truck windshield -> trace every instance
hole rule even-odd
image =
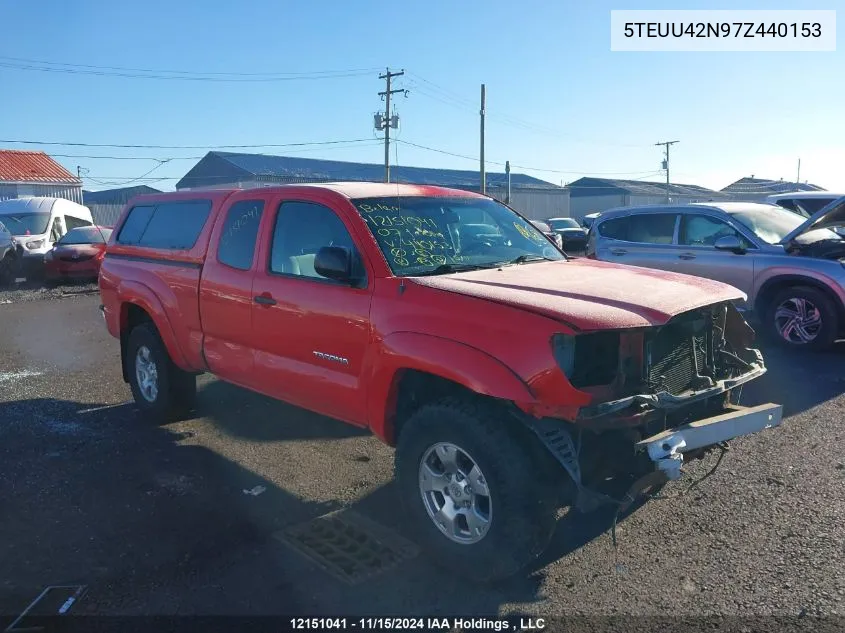
[[[529,222],[495,200],[480,198],[401,197],[357,199],[353,202],[374,236],[394,274],[407,276],[492,267],[508,263],[565,259],[564,255],[539,231]]]
[[[50,213],[24,213],[22,214],[11,214],[2,216],[4,223],[13,236],[18,236],[45,234],[50,217]]]

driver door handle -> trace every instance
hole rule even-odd
[[[254,301],[259,304],[268,306],[277,304],[277,301],[270,296],[266,295],[260,295],[254,297]]]
[[[627,254],[627,250],[622,248],[612,248],[611,247],[610,252],[612,255],[619,256]]]
[[[691,253],[684,253],[679,255],[679,259],[686,260],[692,260],[696,258],[696,255]]]

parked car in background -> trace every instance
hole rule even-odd
[[[73,229],[67,232],[44,256],[44,270],[46,279],[51,282],[73,279],[96,279],[105,254],[106,246],[112,232],[111,228],[93,225]]]
[[[730,302],[742,294],[728,285],[681,275],[567,257],[525,219],[496,200],[472,192],[428,186],[355,182],[181,192],[138,197],[127,206],[109,243],[98,282],[107,330],[118,340],[123,373],[139,410],[162,421],[190,412],[196,396],[196,375],[202,372],[370,431],[395,449],[397,509],[434,562],[472,580],[493,581],[515,574],[545,550],[557,525],[561,504],[591,510],[608,498],[596,494],[616,474],[632,495],[681,475],[684,453],[697,458],[724,441],[780,424],[783,407],[773,404],[747,408],[730,406],[732,391],[766,373],[762,354],[752,346],[753,332]],[[504,237],[493,241],[467,239],[473,233]]]
[[[591,258],[684,273],[722,281],[738,288],[748,296],[737,306],[753,312],[765,330],[786,346],[798,348],[827,349],[843,331],[845,318],[845,238],[830,229],[845,224],[845,198],[840,198],[809,218],[768,204],[736,202],[716,203],[698,203],[682,206],[648,206],[623,208],[607,211],[596,221],[588,239],[587,256]]]
[[[530,220],[531,224],[540,231],[555,244],[558,248],[562,248],[563,244],[563,238],[546,223],[538,220]]]
[[[834,193],[826,191],[814,191],[810,192],[797,192],[771,195],[767,197],[766,202],[785,208],[807,218],[841,197],[845,196],[845,193]],[[845,227],[834,227],[833,230],[842,235],[845,235]]]
[[[827,191],[813,191],[809,192],[795,192],[769,195],[764,201],[776,205],[799,214],[806,218],[808,218],[829,204],[842,197],[845,196],[845,193],[835,193]]]
[[[591,213],[584,216],[582,220],[582,226],[589,231],[593,224],[596,219],[600,216],[600,212],[594,212],[596,213]]]
[[[62,198],[48,197],[25,197],[0,201],[0,219],[14,237],[21,260],[21,273],[28,278],[39,277],[43,275],[44,256],[68,230],[82,226],[89,226],[94,224],[91,212],[87,207]]]
[[[0,222],[0,285],[8,285],[14,282],[17,272],[19,260],[15,242],[11,234],[2,222]]]
[[[568,217],[561,217],[559,218],[550,218],[546,222],[562,239],[562,246],[565,251],[580,252],[586,248],[587,230],[580,225],[575,219]]]

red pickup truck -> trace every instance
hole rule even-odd
[[[727,440],[780,424],[781,408],[775,404],[743,409],[732,402],[731,391],[766,372],[762,357],[752,345],[753,332],[731,303],[743,295],[730,286],[696,277],[568,257],[526,219],[496,200],[473,193],[427,186],[363,183],[333,183],[240,190],[203,190],[142,196],[128,203],[109,241],[99,280],[103,312],[109,332],[120,340],[123,371],[139,408],[160,420],[187,413],[194,407],[197,374],[209,372],[223,380],[372,431],[395,449],[397,490],[418,541],[432,551],[432,559],[478,581],[495,580],[514,574],[545,550],[555,527],[556,513],[564,503],[585,509],[614,500],[603,487],[609,478],[641,490],[680,476],[684,456],[694,458]]]

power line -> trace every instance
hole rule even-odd
[[[267,77],[229,77],[197,75],[182,75],[148,74],[133,72],[122,72],[107,70],[98,70],[79,68],[66,68],[46,66],[38,66],[0,61],[0,67],[15,70],[33,71],[96,76],[107,76],[129,78],[193,81],[239,83],[249,82],[254,83],[265,83],[285,81],[306,80],[335,79],[368,75],[371,71],[336,72],[326,71],[322,74]]]
[[[515,168],[532,171],[552,173],[582,175],[594,175],[598,174],[611,175],[627,175],[646,174],[651,175],[659,173],[661,171],[647,172],[642,171],[632,172],[583,172],[542,168],[515,164],[511,163],[511,168]],[[401,143],[421,149],[477,162],[478,158],[435,148],[415,143],[401,139],[397,139],[396,142]],[[505,166],[506,162],[487,160],[488,163]]]
[[[342,73],[368,73],[380,70],[377,68],[368,68],[316,71],[294,72],[253,72],[247,73],[241,72],[195,71],[156,69],[95,65],[59,62],[4,56],[0,56],[0,60],[7,60],[15,62],[22,62],[64,67],[131,72],[212,76],[286,76],[295,77]]]
[[[109,148],[142,149],[201,149],[212,150],[220,148],[230,149],[273,148],[334,145],[348,143],[373,142],[372,137],[362,139],[356,139],[329,141],[289,143],[283,144],[264,144],[230,145],[199,146],[185,145],[151,145],[129,144],[104,144],[72,142],[17,140],[0,139],[0,143],[10,143],[30,145],[63,146]]]
[[[200,160],[206,156],[181,156],[163,157],[125,156],[97,155],[69,154],[59,154],[50,152],[49,156],[55,158],[71,158],[95,160],[132,160],[165,161],[188,160]],[[362,147],[369,147],[382,144],[382,141],[372,141],[368,143],[349,145],[338,145],[326,147],[314,147],[302,149],[295,149],[284,153],[295,154],[317,151],[327,151],[341,149],[350,149]],[[257,153],[252,155],[261,156],[276,157],[274,154]]]
[[[497,120],[504,125],[541,134],[556,136],[563,138],[569,138],[578,142],[623,147],[640,148],[644,145],[606,141],[592,141],[555,129],[492,110],[487,112],[487,119]],[[476,112],[478,107],[474,102],[419,75],[408,70],[408,74],[427,85],[422,85],[413,80],[415,92],[418,91],[426,97],[454,107]]]

